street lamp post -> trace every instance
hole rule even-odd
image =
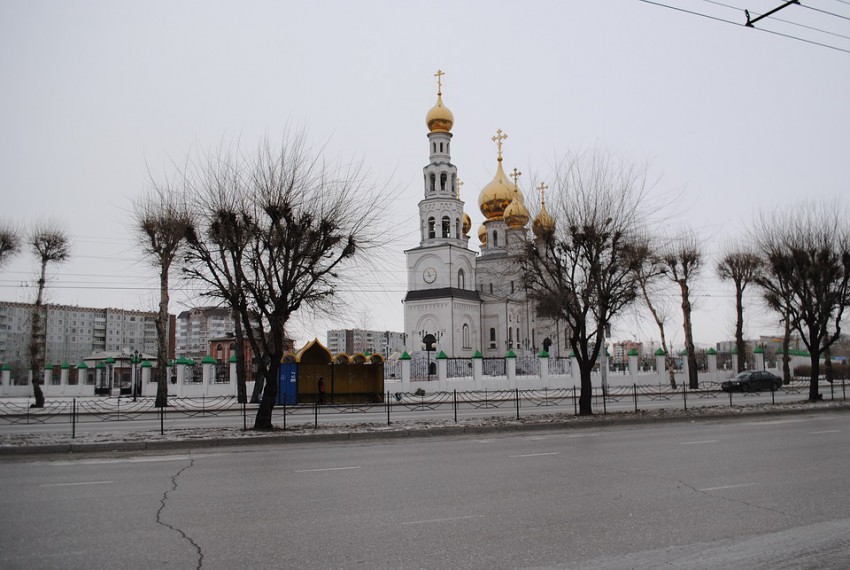
[[[137,396],[139,395],[141,384],[140,386],[139,371],[140,354],[138,350],[134,350],[132,360],[131,360],[133,380],[133,402],[137,401]]]

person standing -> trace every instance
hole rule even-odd
[[[320,406],[325,403],[325,386],[323,377],[320,377],[318,381],[318,398],[317,402]]]

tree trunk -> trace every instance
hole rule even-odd
[[[687,353],[689,389],[698,389],[699,387],[697,363],[693,339],[691,317],[692,308],[689,299],[689,289],[687,283],[681,280],[680,285],[682,298],[683,324],[685,339],[685,348]]]
[[[643,295],[645,301],[659,329],[661,340],[661,346],[665,353],[665,362],[671,387],[674,390],[678,387],[675,379],[675,372],[672,365],[673,360],[667,347],[665,330],[663,321],[653,305],[650,299],[644,282],[641,280],[640,285]]]
[[[579,415],[585,416],[588,415],[593,415],[592,404],[592,362],[588,362],[584,364],[578,362],[580,370],[580,385],[579,408]]]
[[[157,379],[157,392],[155,402],[155,408],[167,407],[168,387],[168,372],[167,368],[168,348],[168,324],[169,286],[168,268],[161,264],[160,273],[160,298],[159,309],[155,324],[157,335],[157,365],[156,369]]]
[[[37,298],[33,310],[31,321],[30,356],[30,368],[32,372],[32,386],[35,403],[31,407],[44,408],[45,398],[41,386],[43,379],[44,357],[44,334],[42,324],[43,293],[46,281],[46,272],[47,260],[42,258],[40,277],[38,283]]]
[[[783,348],[782,368],[783,372],[783,381],[785,385],[789,384],[791,380],[790,359],[790,347],[791,327],[787,311],[784,316],[785,326],[782,346]]]
[[[819,355],[813,349],[810,353],[811,373],[809,395],[809,401],[814,402],[819,401],[821,397],[818,384],[819,378],[819,367],[820,361]]]
[[[736,347],[739,357],[737,360],[737,372],[741,372],[745,370],[745,357],[744,359],[746,348],[743,336],[743,302],[742,304],[743,291],[741,288],[736,286],[736,318],[735,339]]]
[[[247,403],[246,380],[246,366],[244,342],[244,336],[241,319],[238,312],[234,309],[232,315],[235,328],[235,343],[237,387],[237,403]]]
[[[255,422],[254,429],[261,430],[266,430],[273,429],[272,418],[273,410],[277,399],[278,387],[277,377],[278,373],[277,367],[270,365],[266,371],[265,376],[265,386],[256,417]]]
[[[260,403],[261,398],[265,384],[264,375],[254,375],[254,387],[252,391],[252,395],[249,403]],[[255,355],[255,363],[257,360],[257,355]]]

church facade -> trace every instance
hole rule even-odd
[[[461,184],[455,165],[451,163],[451,145],[454,116],[442,101],[442,72],[438,71],[437,103],[426,114],[429,161],[423,170],[424,197],[419,203],[420,245],[406,251],[408,290],[404,302],[406,348],[409,353],[424,351],[444,352],[449,358],[468,358],[477,353],[485,357],[503,357],[509,350],[518,355],[539,352],[545,338],[556,344],[557,324],[537,318],[523,287],[519,264],[511,251],[528,237],[530,217],[517,183],[520,173],[514,168],[511,179],[504,173],[502,147],[507,135],[499,130],[493,138],[498,150],[495,178],[479,192],[478,205],[485,219],[477,233],[479,253],[469,248],[471,220],[460,197]],[[554,223],[543,202],[531,228],[535,236],[554,229]]]

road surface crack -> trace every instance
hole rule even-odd
[[[743,500],[730,498],[722,495],[709,492],[708,491],[699,489],[681,480],[678,480],[679,483],[695,492],[712,498],[734,503],[741,504],[752,508],[766,511],[778,514],[792,518],[800,518],[795,515],[781,510],[768,507],[751,503]]]
[[[162,496],[159,508],[156,514],[156,522],[161,525],[180,534],[182,538],[190,543],[197,553],[198,559],[196,569],[201,570],[204,557],[200,546],[189,536],[181,529],[163,521],[162,515],[165,508],[168,497],[170,493],[177,490],[178,480],[182,473],[190,468],[194,465],[194,459],[190,458],[189,463],[183,467],[175,474],[171,478],[171,489],[165,491]]]

